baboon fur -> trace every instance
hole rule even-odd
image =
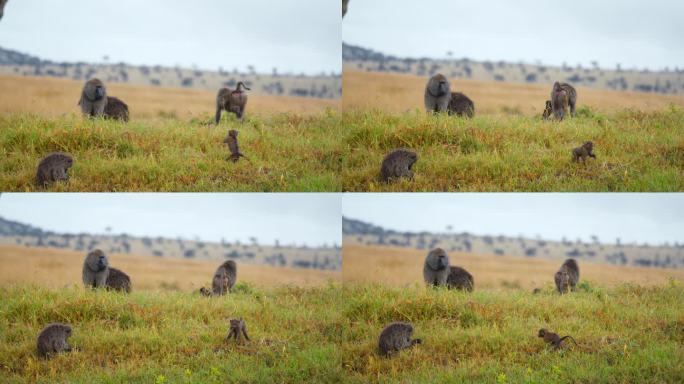
[[[577,262],[573,259],[569,258],[562,265],[558,272],[557,271],[554,278],[558,292],[562,294],[566,293],[570,290],[575,291],[579,278],[579,268]]]
[[[55,152],[49,154],[40,161],[37,169],[36,178],[36,183],[38,187],[45,187],[55,182],[62,181],[68,181],[69,178],[68,173],[69,168],[73,165],[73,158],[68,154],[60,152]]]
[[[434,286],[443,286],[447,284],[448,277],[451,271],[449,267],[449,260],[448,256],[444,250],[440,248],[436,248],[429,252],[425,259],[423,271],[424,279],[427,285]]]
[[[587,157],[597,158],[593,152],[593,143],[590,141],[586,141],[583,145],[572,150],[573,162],[585,162]]]
[[[108,276],[106,280],[106,285],[107,289],[128,293],[130,293],[132,288],[130,278],[127,274],[120,270],[109,266],[109,272]]]
[[[87,81],[84,86],[78,104],[81,108],[82,113],[90,117],[98,117],[103,116],[107,102],[107,94],[105,84],[100,80],[96,78]]]
[[[450,86],[446,77],[441,74],[436,74],[430,78],[426,85],[424,96],[424,101],[427,112],[431,113],[438,112],[447,112],[451,96]]]
[[[53,323],[46,326],[39,334],[37,340],[37,352],[39,356],[46,358],[51,358],[54,354],[62,352],[70,352],[72,349],[67,340],[72,334],[72,329],[70,325],[59,323]]]
[[[229,332],[224,341],[228,341],[232,338],[236,338],[235,339],[237,343],[241,343],[242,339],[242,335],[247,341],[251,341],[249,337],[246,330],[246,324],[242,318],[238,319],[230,319],[230,327]]]
[[[464,116],[470,118],[474,117],[475,109],[474,102],[464,94],[460,92],[452,92],[450,100],[448,106],[448,115]]]
[[[378,350],[379,348],[379,354],[383,356],[388,357],[395,353],[418,344],[422,343],[422,339],[411,339],[413,332],[413,327],[410,323],[396,322],[384,328],[379,337]]]
[[[381,180],[386,183],[397,180],[402,177],[413,179],[412,165],[417,161],[417,154],[409,149],[401,148],[393,151],[386,155],[382,161],[380,173]]]
[[[236,283],[237,273],[236,268],[237,270],[236,263],[232,260],[228,260],[218,267],[214,275],[212,282],[212,294],[217,296],[224,295],[229,292]]]
[[[124,122],[129,122],[129,110],[127,104],[120,99],[112,96],[113,97],[107,97],[107,101],[104,112],[104,116],[107,118],[120,120]]]
[[[452,289],[463,290],[469,292],[473,291],[474,287],[474,280],[472,275],[463,268],[456,266],[450,266],[450,272],[447,278],[446,284],[448,288]]]

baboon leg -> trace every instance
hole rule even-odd
[[[242,333],[243,333],[246,340],[250,341],[250,338],[249,338],[245,328],[242,329]]]
[[[220,120],[221,116],[222,108],[219,106],[218,105],[216,110],[215,117],[215,124],[218,124]]]
[[[572,117],[575,117],[576,111],[576,100],[574,100],[570,102],[570,112]]]

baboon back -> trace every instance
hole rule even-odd
[[[104,112],[104,116],[108,118],[117,119],[128,123],[129,117],[129,110],[127,104],[121,100],[115,97],[108,97]]]
[[[471,118],[474,116],[474,109],[475,109],[473,101],[464,94],[460,92],[452,92],[450,100],[448,106],[448,114],[451,115],[463,116]]]
[[[120,270],[115,268],[109,267],[109,273],[106,282],[106,288],[127,293],[130,293],[131,289],[131,282],[130,278],[127,274]]]
[[[387,326],[380,334],[378,346],[380,355],[389,356],[393,353],[412,346],[412,345],[420,343],[420,339],[411,340],[413,329],[412,325],[408,323],[396,322]]]
[[[464,269],[460,267],[456,266],[450,266],[450,272],[447,278],[447,287],[449,288],[467,291],[469,292],[474,289],[474,281],[472,275]]]
[[[579,268],[577,263],[574,259],[570,258],[565,261],[561,268],[568,274],[569,279],[569,283],[572,289],[574,290],[578,282],[579,278]]]

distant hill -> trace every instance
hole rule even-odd
[[[149,66],[134,66],[123,63],[90,63],[80,62],[74,63],[49,61],[24,53],[0,47],[0,75],[29,76],[45,76],[85,81],[96,76],[107,83],[118,83],[211,90],[217,90],[222,87],[235,87],[238,81],[242,81],[256,93],[273,95],[336,99],[341,98],[341,74],[321,74],[317,76],[309,76],[301,74],[280,74],[275,70],[270,74],[260,74],[251,69],[247,73],[220,68],[216,71],[209,71],[177,67]]]
[[[0,216],[0,245],[17,245],[29,247],[44,247],[65,249],[86,252],[98,247],[107,253],[116,253],[192,259],[219,260],[231,259],[250,264],[261,264],[325,270],[341,270],[341,250],[338,246],[324,247],[292,246],[284,245],[267,246],[261,245],[254,239],[248,243],[222,241],[221,243],[186,240],[181,238],[147,237],[138,237],[125,234],[115,235],[95,235],[86,233],[72,234],[47,231],[19,222],[7,220]]]
[[[342,55],[345,69],[368,71],[402,73],[428,77],[440,72],[451,79],[469,79],[483,81],[511,82],[537,84],[552,84],[556,81],[568,82],[574,85],[600,89],[609,89],[619,91],[629,91],[650,92],[666,94],[684,94],[684,69],[675,68],[662,71],[654,71],[617,68],[613,70],[601,68],[597,62],[593,62],[590,67],[564,65],[560,67],[549,66],[538,64],[483,61],[479,62],[465,58],[459,59],[405,58],[388,55],[366,48],[343,43]]]
[[[401,232],[387,229],[354,219],[343,218],[343,245],[378,245],[413,248],[427,250],[440,247],[448,251],[491,255],[533,257],[555,259],[573,258],[601,263],[649,267],[676,268],[684,267],[684,244],[665,245],[657,246],[618,243],[612,244],[601,243],[596,237],[591,243],[575,240],[551,241],[540,239],[487,235],[475,235],[468,233]]]

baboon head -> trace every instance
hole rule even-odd
[[[230,322],[230,328],[234,328],[241,329],[242,318],[238,319],[231,319]]]
[[[588,154],[592,154],[593,148],[593,144],[591,141],[587,141],[587,142],[583,144],[583,146],[586,150]],[[573,261],[574,263],[574,260]]]
[[[428,87],[428,91],[431,96],[436,97],[441,97],[450,94],[449,84],[447,78],[441,74],[437,74],[431,78]]]
[[[96,78],[88,81],[85,86],[83,91],[86,98],[90,101],[98,101],[102,99],[106,96],[106,89],[104,85],[101,80]]]
[[[229,136],[234,138],[237,139],[238,133],[238,131],[236,130],[229,130],[228,134]]]
[[[547,330],[543,328],[541,329],[540,329],[538,333],[538,337],[542,337],[542,338],[546,336]]]
[[[426,262],[431,269],[436,270],[441,270],[445,269],[449,267],[449,260],[447,255],[445,251],[441,248],[437,248],[429,252],[429,254]]]
[[[108,260],[106,255],[99,249],[95,249],[88,254],[86,263],[89,269],[94,272],[99,272],[107,269],[108,265]]]

